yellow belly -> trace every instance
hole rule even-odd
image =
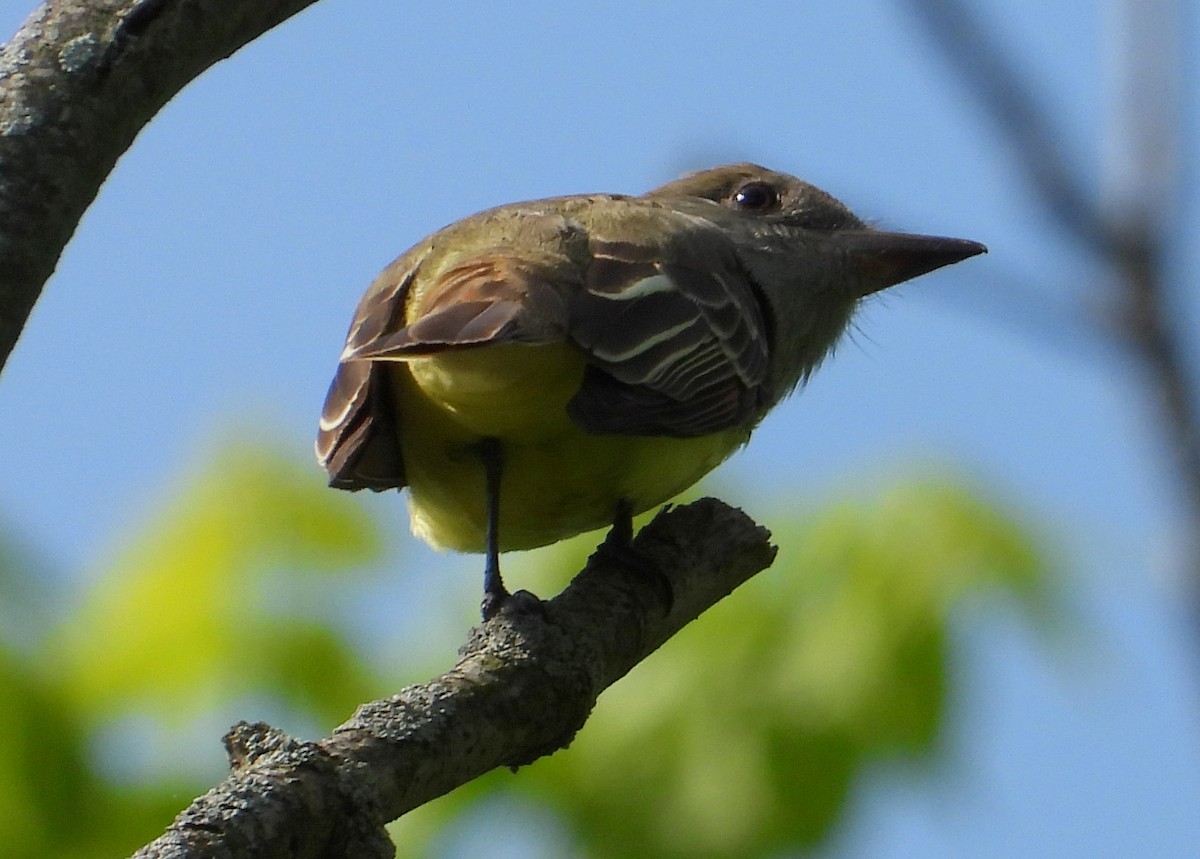
[[[434,547],[476,552],[484,550],[486,519],[485,478],[476,445],[487,435],[500,439],[503,461],[500,495],[500,541],[502,550],[534,548],[610,524],[618,501],[627,498],[636,514],[666,501],[698,481],[748,438],[749,430],[737,429],[692,439],[588,434],[577,428],[566,414],[566,404],[580,386],[585,362],[576,349],[565,344],[533,346],[510,345],[444,353],[396,364],[392,377],[400,414],[399,435],[408,484],[413,532]]]

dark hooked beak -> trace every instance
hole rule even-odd
[[[841,230],[828,235],[829,240],[843,252],[849,269],[858,273],[859,298],[979,254],[988,252],[985,245],[970,240],[869,230]]]

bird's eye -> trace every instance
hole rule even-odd
[[[731,201],[734,207],[741,210],[753,212],[761,212],[769,210],[776,206],[779,201],[778,193],[772,185],[761,181],[752,181],[742,186],[732,194]]]

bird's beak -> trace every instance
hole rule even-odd
[[[844,253],[847,267],[860,277],[851,279],[858,284],[858,296],[862,297],[987,251],[985,245],[970,240],[869,230],[845,230],[829,234],[828,238]]]

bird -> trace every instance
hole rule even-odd
[[[975,241],[886,231],[869,226],[834,197],[801,179],[748,162],[694,172],[641,195],[583,194],[502,205],[464,218],[428,236],[384,269],[358,303],[322,412],[315,448],[332,488],[381,491],[408,487],[411,531],[435,548],[486,554],[482,616],[488,621],[511,600],[500,573],[500,552],[538,547],[611,524],[607,545],[631,547],[633,516],[671,500],[739,449],[770,410],[809,377],[834,347],[864,297],[987,250]]]

